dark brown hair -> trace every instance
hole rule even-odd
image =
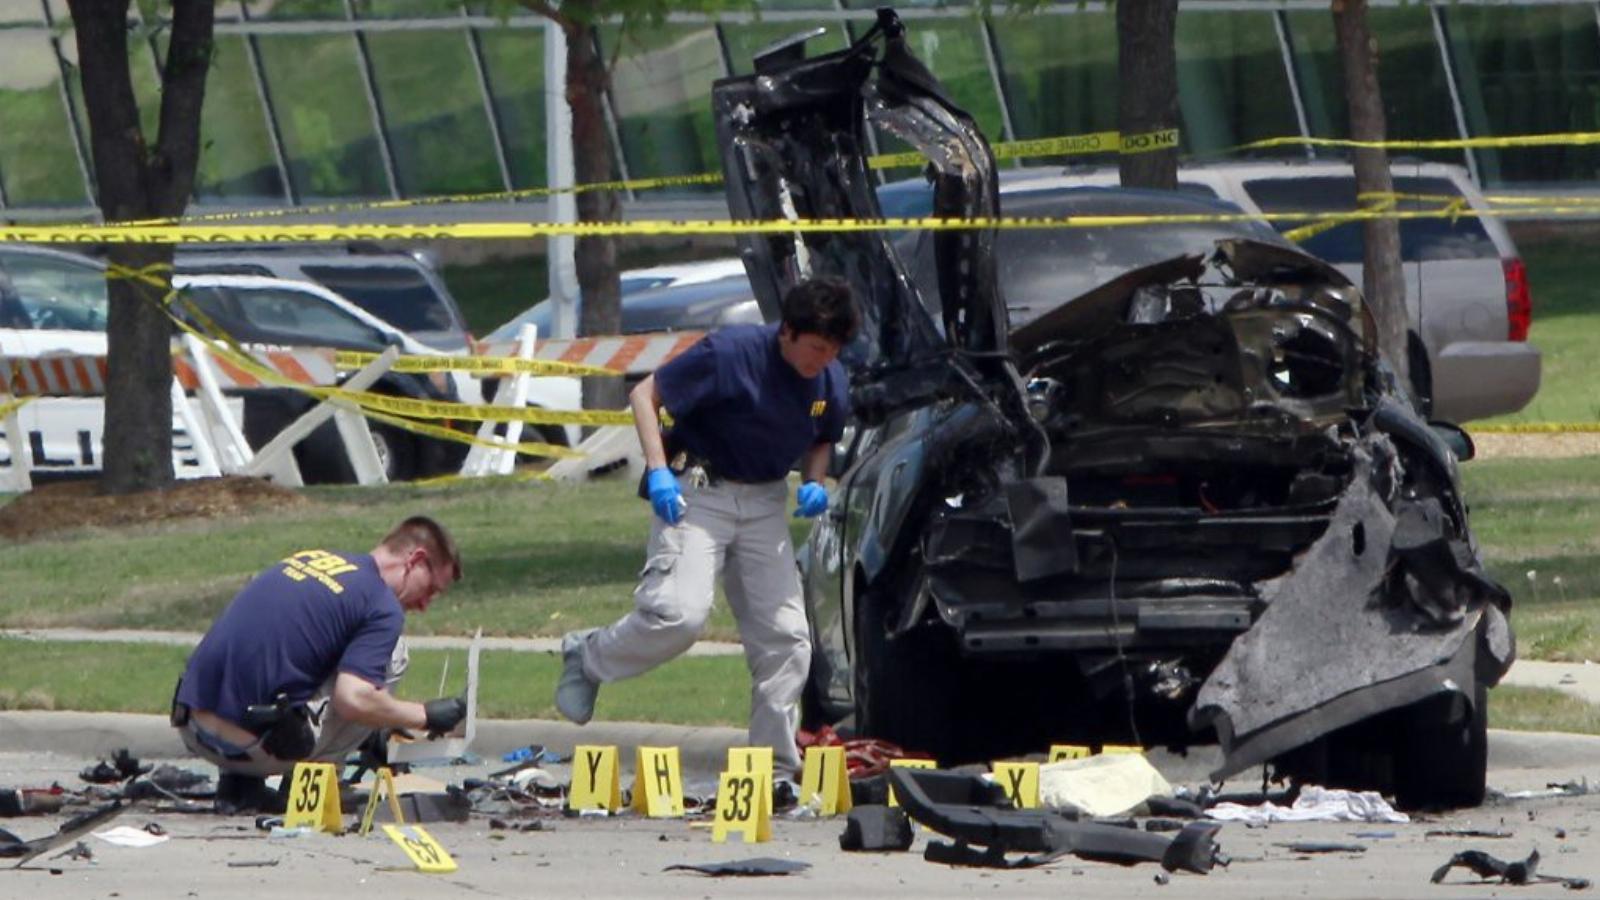
[[[403,553],[415,547],[422,547],[435,565],[448,564],[452,575],[452,583],[462,578],[462,564],[457,545],[447,530],[435,520],[426,516],[413,516],[406,519],[390,531],[379,544],[394,553]]]
[[[792,287],[782,301],[782,323],[794,334],[814,334],[841,344],[849,344],[859,327],[860,319],[847,283],[839,278],[824,276],[805,280]]]

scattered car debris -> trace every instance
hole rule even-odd
[[[489,823],[491,830],[506,830],[520,832],[536,832],[553,830],[553,827],[544,820],[513,822],[498,818],[490,818]]]
[[[1497,792],[1493,795],[1496,800],[1504,800],[1537,799],[1551,797],[1574,797],[1588,795],[1591,791],[1587,778],[1577,781],[1573,781],[1562,783],[1549,783],[1545,789],[1524,790],[1509,792]]]
[[[164,764],[151,770],[148,766],[142,768],[141,775],[128,782],[123,791],[123,798],[130,800],[157,800],[166,799],[176,801],[211,799],[217,794],[212,775]]]
[[[50,788],[0,789],[0,816],[7,817],[48,814],[61,811],[64,799],[64,790],[58,785],[54,785]]]
[[[999,787],[980,776],[928,769],[891,768],[888,774],[901,807],[920,824],[954,839],[957,843],[930,842],[924,856],[931,861],[1008,867],[1039,864],[1068,853],[1086,859],[1119,863],[1157,862],[1169,871],[1182,870],[1204,874],[1227,860],[1213,840],[1221,825],[1214,822],[1190,822],[1173,838],[1139,830],[1093,822],[1078,822],[1058,813],[1041,810],[1015,810]],[[1012,852],[1041,855],[1009,863],[1004,854]]]
[[[151,771],[151,766],[144,765],[125,748],[115,750],[109,760],[102,759],[95,764],[82,770],[79,775],[82,780],[95,784],[108,784],[121,782]]]
[[[811,868],[810,863],[794,860],[789,860],[767,857],[759,857],[750,859],[698,864],[681,863],[667,866],[663,871],[687,870],[711,876],[779,876],[793,874]]]
[[[1272,846],[1287,849],[1297,854],[1364,853],[1368,850],[1365,845],[1348,843],[1330,842],[1302,841],[1298,842],[1276,843]]]
[[[51,857],[50,860],[69,859],[77,861],[86,861],[93,862],[94,854],[91,848],[84,842],[80,840],[71,847]]]
[[[903,808],[883,805],[856,806],[848,812],[845,831],[839,836],[840,849],[847,851],[907,851],[915,839],[910,820]]]
[[[1408,823],[1411,817],[1395,810],[1382,796],[1370,791],[1360,792],[1307,785],[1301,789],[1293,804],[1287,807],[1271,802],[1250,806],[1229,802],[1214,804],[1206,810],[1206,817],[1220,821],[1235,821],[1251,823],[1327,821],[1386,823]]]
[[[251,860],[239,860],[229,861],[226,865],[230,868],[250,868],[273,867],[277,867],[282,860],[274,858],[275,859]]]
[[[1500,883],[1518,885],[1537,883],[1557,883],[1569,889],[1580,890],[1590,888],[1590,879],[1541,874],[1536,871],[1541,857],[1535,848],[1526,859],[1506,862],[1480,850],[1468,850],[1457,853],[1446,863],[1434,871],[1430,879],[1432,883],[1441,883],[1452,869],[1458,867],[1465,868],[1486,881],[1497,878]]]
[[[1448,838],[1509,839],[1514,837],[1514,832],[1502,830],[1493,830],[1470,828],[1448,828],[1444,829],[1430,829],[1423,834],[1425,838],[1443,837]]]
[[[110,822],[122,813],[126,807],[120,800],[108,805],[87,811],[71,818],[60,826],[55,834],[29,841],[0,843],[0,858],[17,858],[15,866],[19,867],[39,855],[73,842]],[[16,837],[7,832],[0,839]]]

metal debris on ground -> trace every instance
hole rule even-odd
[[[78,776],[84,781],[95,784],[109,784],[121,782],[151,771],[152,766],[144,765],[125,748],[116,749],[109,760],[100,760],[94,765],[83,769]]]
[[[0,833],[0,841],[12,840],[0,843],[0,857],[18,859],[14,867],[19,867],[39,855],[78,840],[85,835],[105,825],[123,812],[125,807],[121,800],[111,804],[84,812],[63,823],[54,834],[29,841],[18,841],[8,832]]]
[[[1303,841],[1299,842],[1276,843],[1272,846],[1287,849],[1296,854],[1363,853],[1367,850],[1366,846],[1359,844],[1328,842]]]
[[[36,788],[0,789],[0,817],[10,817],[28,815],[40,815],[59,812],[62,807],[65,793],[58,783],[49,788]]]
[[[1503,861],[1483,851],[1467,850],[1456,854],[1446,863],[1434,871],[1430,879],[1433,884],[1441,883],[1453,867],[1465,868],[1486,881],[1497,878],[1499,883],[1518,885],[1541,883],[1557,883],[1569,889],[1580,890],[1589,888],[1592,884],[1588,879],[1544,874],[1537,872],[1540,856],[1537,850],[1533,850],[1525,860]]]
[[[246,860],[228,861],[227,866],[231,868],[244,868],[275,867],[280,864],[281,859],[271,859],[269,860]]]
[[[1425,832],[1423,837],[1430,838],[1436,837],[1459,838],[1506,839],[1514,837],[1514,832],[1502,830],[1491,830],[1471,828],[1446,828],[1444,829],[1432,829]]]
[[[909,818],[903,808],[878,805],[854,807],[847,815],[846,826],[839,839],[840,848],[845,851],[907,851],[915,839]]]
[[[1131,828],[1092,822],[1078,822],[1056,812],[1013,809],[1000,787],[979,776],[937,770],[890,768],[889,777],[902,808],[920,824],[956,840],[954,844],[931,842],[924,857],[934,862],[1005,867],[1043,864],[1067,853],[1085,859],[1120,863],[1157,862],[1168,871],[1182,870],[1204,874],[1218,864],[1226,865],[1228,860],[1213,841],[1221,826],[1214,822],[1191,822],[1172,838]],[[1036,854],[1019,861],[1007,861],[1005,853]]]
[[[681,863],[667,866],[663,871],[681,870],[698,872],[709,876],[777,876],[793,874],[810,868],[810,863],[793,860],[787,860],[768,857],[759,857],[750,859],[698,864]]]

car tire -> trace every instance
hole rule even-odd
[[[418,447],[412,435],[400,429],[382,425],[377,425],[370,428],[374,444],[388,481],[395,482],[411,480],[417,476]]]
[[[919,627],[890,638],[888,624],[896,610],[882,591],[870,590],[861,595],[856,612],[856,654],[852,664],[858,735],[887,740],[912,753],[925,753],[944,759],[960,753],[957,711],[961,706],[955,669],[957,662],[954,645],[948,634],[931,627]]]
[[[1405,718],[1406,725],[1397,736],[1399,744],[1395,749],[1395,798],[1400,809],[1448,809],[1480,806],[1486,795],[1487,739],[1487,689],[1479,683],[1469,698],[1455,691],[1437,695],[1412,706]]]

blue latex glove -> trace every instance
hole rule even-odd
[[[687,505],[682,496],[678,481],[670,469],[664,467],[650,470],[647,475],[647,490],[652,507],[656,515],[669,525],[677,525],[681,520]]]
[[[828,504],[828,494],[826,488],[817,481],[807,481],[800,486],[797,491],[797,507],[793,515],[797,517],[812,518],[826,511]]]

